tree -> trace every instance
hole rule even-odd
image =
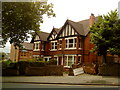
[[[106,56],[108,52],[112,54],[120,55],[120,47],[119,49],[120,45],[120,20],[118,18],[118,14],[117,10],[113,11],[112,11],[106,15],[100,16],[98,16],[98,19],[96,23],[90,28],[91,36],[91,42],[96,46],[93,49],[93,51],[97,51],[98,55],[102,55],[103,57],[103,61],[105,64],[106,60]]]
[[[45,13],[48,17],[55,16],[55,14],[52,9],[53,8],[53,4],[49,4],[40,2],[3,2],[2,5],[2,30],[3,46],[9,39],[10,44],[14,43],[15,48],[16,46],[20,46],[20,42],[21,43],[28,39],[28,34],[30,30],[37,32],[41,29],[39,29],[40,27],[40,23],[43,23],[43,15],[45,15]]]

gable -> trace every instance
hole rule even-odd
[[[77,35],[77,33],[74,29],[70,24],[66,24],[61,31],[60,35],[59,36],[59,37],[63,37],[68,36]]]
[[[37,35],[36,34],[34,41],[40,40],[39,36]]]
[[[48,38],[48,40],[52,40],[56,39],[57,35],[57,32],[55,28],[54,27],[51,33]]]

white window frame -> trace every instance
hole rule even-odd
[[[76,63],[76,59],[75,61],[75,63],[74,63],[74,58],[75,60],[74,56],[75,57],[78,55],[64,55],[67,57],[66,60],[67,58],[66,62],[67,60],[67,65],[63,66],[69,68],[73,66],[68,66],[68,57],[71,56],[72,56],[72,64],[74,64],[75,64]]]
[[[42,45],[41,51],[44,51],[45,47],[45,43],[43,41],[41,45]],[[43,47],[44,45],[44,49]]]
[[[38,55],[33,55],[33,58],[40,58],[40,56]]]
[[[59,46],[63,44],[60,44],[60,41],[62,41],[62,39],[59,39]],[[63,49],[59,47],[59,50]]]
[[[39,40],[38,42],[34,42],[35,46],[34,45],[34,50],[32,51],[39,51],[40,49],[40,44],[41,42]],[[36,45],[38,45],[38,49],[36,49]]]
[[[56,51],[58,49],[55,49],[55,45],[56,47],[55,43],[56,41],[58,43],[56,39],[55,41],[51,41],[51,51]],[[54,48],[52,50],[52,43],[54,43],[54,47],[53,45]],[[58,48],[58,45],[57,46]]]
[[[78,37],[68,37],[70,38],[65,38],[65,42],[67,39],[67,44],[66,42],[67,47],[64,49],[77,49],[77,47],[75,47],[75,39]],[[73,39],[73,47],[71,48],[69,48],[69,39]],[[76,43],[77,45],[77,42]]]

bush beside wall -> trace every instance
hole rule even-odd
[[[49,65],[47,65],[43,67],[27,67],[26,70],[26,75],[35,76],[63,76],[63,66]]]
[[[120,64],[118,63],[114,64],[116,63],[110,64],[111,63],[107,64],[104,64],[99,66],[98,68],[99,74],[98,72],[99,75],[108,76],[120,76]]]

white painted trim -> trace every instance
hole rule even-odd
[[[65,37],[65,41],[67,39],[74,39],[78,37],[68,37],[66,39]]]
[[[65,48],[66,50],[69,49],[78,49],[76,48]]]
[[[57,49],[52,49],[49,51],[57,51]]]

